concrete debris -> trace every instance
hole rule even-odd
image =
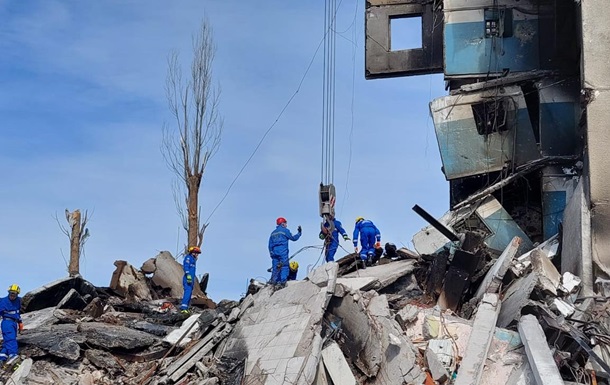
[[[520,318],[518,329],[527,353],[528,361],[533,371],[537,385],[550,385],[564,383],[560,374],[550,349],[549,349],[544,332],[534,315],[526,315]]]
[[[494,332],[500,308],[500,301],[497,294],[485,294],[478,309],[476,317],[473,324],[473,329],[477,333],[471,333],[455,384],[456,385],[475,385],[480,383]]]
[[[610,339],[607,302],[610,285],[600,277],[598,281],[600,296],[588,289],[576,274],[556,270],[562,253],[558,235],[533,248],[524,247],[521,233],[512,230],[516,223],[507,219],[496,200],[485,200],[486,206],[466,207],[435,224],[455,240],[428,244],[425,234],[419,234],[418,248],[431,251],[425,256],[387,244],[385,256],[363,270],[355,253],[311,270],[304,280],[290,281],[282,289],[252,279],[245,296],[238,301],[225,299],[216,304],[200,290],[189,315],[177,311],[182,293],[180,265],[165,251],[137,269],[125,261],[118,261],[109,288],[95,287],[80,277],[62,279],[26,294],[23,316],[26,329],[18,338],[21,353],[27,360],[14,382],[25,384],[128,384],[151,385],[191,384],[224,385],[251,384],[344,385],[443,384],[549,384],[553,381],[582,382],[594,375],[601,385],[610,355]],[[491,222],[495,214],[512,229],[501,237],[472,230],[486,222],[475,220],[479,214]]]
[[[487,273],[474,297],[480,300],[485,293],[497,293],[502,283],[504,276],[511,264],[511,263],[519,248],[522,240],[518,237],[514,237],[513,239]]]
[[[436,353],[428,347],[425,352],[425,356],[428,369],[430,372],[433,379],[438,382],[442,383],[446,381],[449,377],[449,373],[446,368],[442,361],[438,358]]]
[[[347,362],[337,343],[332,340],[322,351],[322,356],[324,365],[330,376],[334,385],[356,385],[357,383],[355,378],[351,371]]]

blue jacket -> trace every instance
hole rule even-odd
[[[194,280],[196,269],[196,259],[192,254],[188,254],[184,257],[183,266],[183,267],[185,275],[190,275]]]
[[[288,245],[288,240],[296,241],[301,237],[301,232],[294,235],[291,234],[290,230],[289,230],[281,225],[278,225],[275,230],[271,233],[268,246],[269,250],[270,256],[287,256],[289,252]]]
[[[344,236],[347,235],[347,234],[340,221],[336,219],[333,220],[335,229],[333,230],[332,234],[332,238],[334,241],[338,241],[338,235],[339,233]],[[324,222],[324,228],[328,229],[330,227],[329,226],[328,222]]]
[[[353,234],[353,242],[354,246],[357,246],[358,237],[360,233],[365,232],[374,232],[375,236],[376,242],[380,242],[380,232],[373,222],[365,219],[358,222],[355,227]]]
[[[17,322],[21,322],[20,312],[21,302],[21,298],[17,297],[15,300],[11,301],[8,296],[6,297],[0,298],[0,316],[4,319],[11,319]]]

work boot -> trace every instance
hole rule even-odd
[[[191,313],[192,312],[188,309],[182,309],[181,308],[180,313],[183,314],[187,315]]]

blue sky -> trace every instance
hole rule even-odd
[[[296,89],[323,35],[324,4],[322,0],[299,2],[268,0],[262,2],[226,1],[110,1],[98,2],[36,0],[0,2],[0,136],[0,199],[2,211],[0,218],[0,286],[17,282],[27,291],[66,275],[69,244],[54,218],[57,214],[62,224],[64,208],[90,211],[90,235],[80,273],[97,286],[108,286],[116,259],[124,259],[137,266],[163,249],[176,253],[184,244],[184,236],[170,192],[173,178],[160,153],[163,122],[171,122],[164,91],[168,52],[178,50],[185,65],[190,61],[191,35],[196,32],[205,13],[213,26],[217,50],[214,76],[222,90],[220,109],[225,121],[222,147],[208,165],[201,190],[203,218],[207,218],[265,133]],[[409,246],[413,234],[426,225],[410,208],[417,203],[438,217],[448,209],[448,185],[443,176],[428,102],[444,94],[442,75],[376,80],[364,80],[364,1],[344,0],[338,12],[336,66],[335,180],[338,196],[337,215],[351,235],[354,218],[361,215],[374,221],[382,232],[382,241]],[[292,253],[305,246],[320,245],[317,193],[321,177],[322,49],[298,93],[209,222],[197,273],[210,272],[209,295],[213,300],[238,299],[246,289],[249,278],[268,278],[268,238],[278,216],[287,217],[290,230],[302,224],[304,237],[290,245]],[[320,259],[320,250],[314,249],[299,254],[300,276]],[[406,29],[403,37],[406,43],[420,33]],[[350,251],[351,243],[341,242]]]

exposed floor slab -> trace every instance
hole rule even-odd
[[[327,287],[320,287],[308,281],[297,281],[280,290],[274,292],[271,287],[264,287],[254,299],[254,304],[245,311],[227,342],[223,357],[236,360],[246,359],[244,378],[245,383],[266,384],[280,384],[284,381],[295,384],[311,384],[315,377],[321,352],[321,322],[326,309],[327,295]]]
[[[543,330],[535,316],[531,315],[525,315],[520,318],[518,329],[526,351],[529,363],[532,369],[538,385],[553,385],[562,384],[563,380],[560,374],[548,344]]]
[[[403,260],[387,264],[374,266],[344,275],[342,278],[374,278],[379,282],[373,284],[368,288],[377,290],[388,286],[403,276],[412,272],[416,266],[416,260]]]
[[[484,294],[481,302],[478,308],[463,360],[462,360],[455,385],[476,385],[480,383],[487,358],[500,308],[501,303],[497,294]]]

